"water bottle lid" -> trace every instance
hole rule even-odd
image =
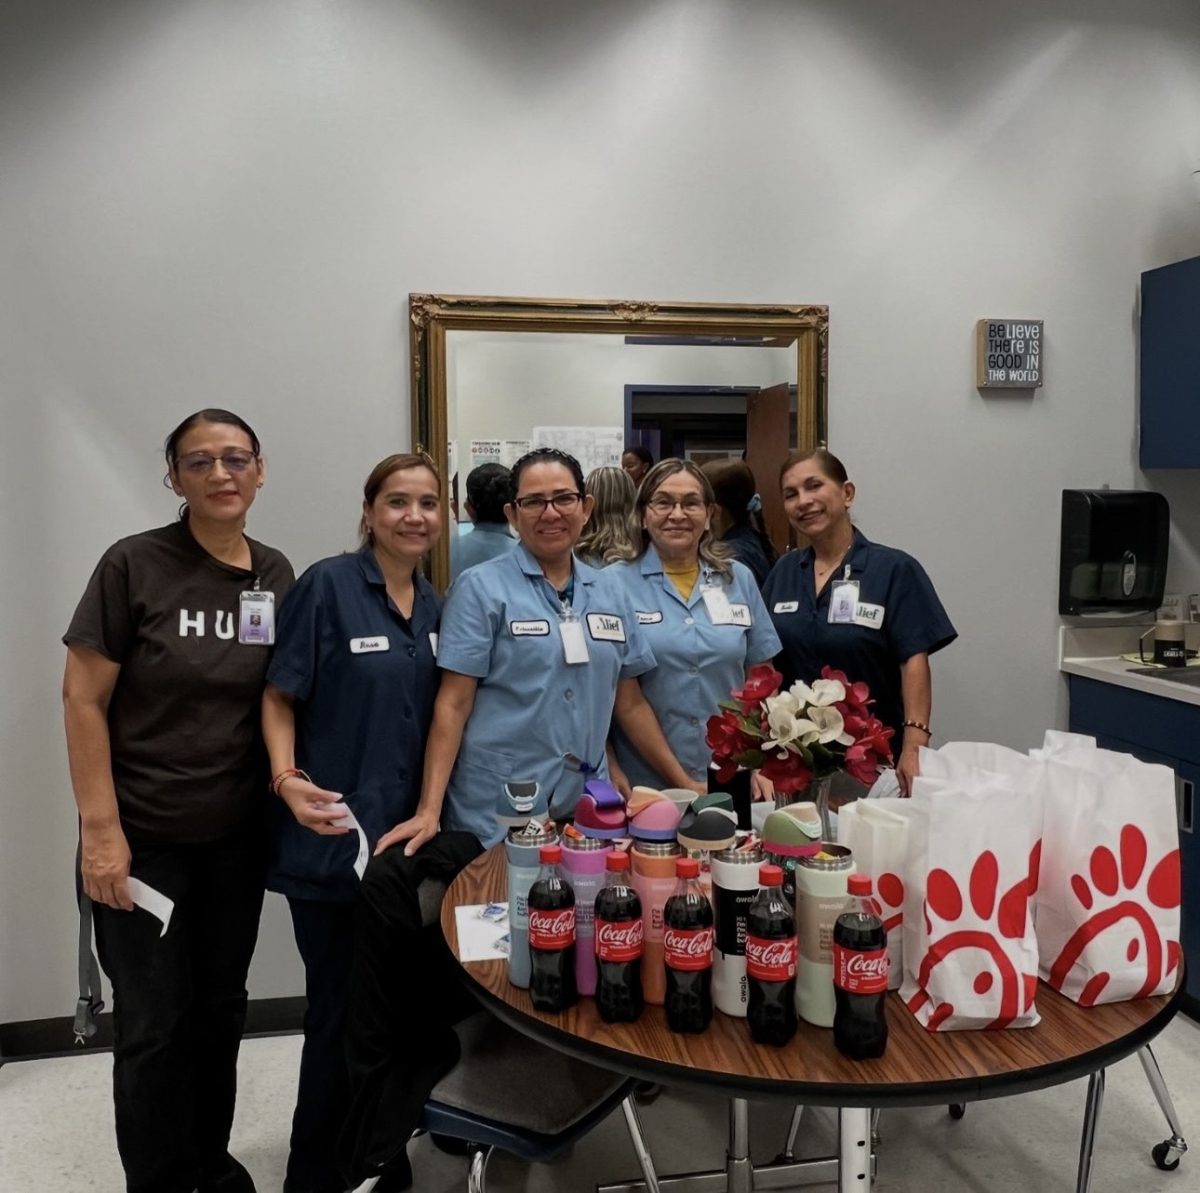
[[[629,869],[629,859],[628,854],[622,851],[613,850],[606,856],[606,870],[612,872],[625,871]]]
[[[871,876],[860,873],[856,873],[849,876],[847,883],[848,895],[865,897],[872,895],[873,883]]]
[[[539,848],[539,859],[542,864],[560,864],[562,859],[562,853],[561,846],[556,843],[544,845]]]
[[[783,872],[781,867],[772,863],[767,863],[760,866],[759,873],[759,885],[765,887],[782,886],[783,878]]]
[[[696,878],[699,874],[699,860],[694,858],[681,857],[676,860],[676,875],[680,878]]]

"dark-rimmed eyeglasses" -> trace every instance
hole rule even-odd
[[[670,515],[677,505],[686,514],[697,514],[705,511],[707,504],[702,496],[695,494],[676,499],[660,493],[650,498],[647,504],[648,508],[661,515]]]
[[[549,498],[539,495],[535,495],[514,499],[512,503],[517,509],[523,512],[539,516],[544,513],[548,505],[552,505],[560,513],[570,513],[583,499],[583,495],[575,491],[556,493]]]
[[[207,475],[218,460],[227,472],[233,475],[244,473],[258,458],[257,453],[249,450],[232,450],[217,456],[204,452],[192,452],[178,457],[175,463],[178,470],[196,476]]]

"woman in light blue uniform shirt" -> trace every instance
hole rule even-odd
[[[639,677],[641,689],[656,715],[671,748],[694,784],[707,782],[712,753],[705,741],[706,721],[742,682],[748,667],[772,659],[782,647],[751,572],[712,539],[714,495],[706,475],[690,461],[669,458],[656,465],[641,482],[636,507],[646,547],[640,559],[609,569],[620,579],[632,599],[636,619],[654,653],[658,666]],[[671,783],[618,727],[613,734],[617,762],[629,784],[660,787]],[[748,816],[748,805],[738,812]]]
[[[554,818],[570,817],[588,776],[608,777],[605,743],[613,718],[667,785],[706,790],[675,758],[636,679],[652,669],[656,661],[636,618],[627,588],[611,575],[575,560],[572,553],[592,509],[578,461],[555,449],[538,449],[519,459],[512,469],[514,497],[507,514],[521,541],[514,551],[465,572],[451,588],[443,614],[438,660],[442,675],[426,757],[422,796],[415,817],[382,838],[380,849],[404,839],[410,853],[433,835],[439,820],[445,829],[471,831],[487,846],[503,835],[497,812],[512,818],[547,805]]]

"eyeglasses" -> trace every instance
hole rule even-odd
[[[653,510],[656,514],[669,515],[678,506],[688,515],[696,514],[706,511],[706,503],[701,496],[692,494],[679,499],[675,499],[661,493],[651,497],[647,504],[649,509]]]
[[[553,505],[556,511],[564,514],[573,510],[583,500],[583,495],[574,491],[558,493],[549,498],[537,495],[520,498],[515,498],[512,504],[521,511],[539,516],[544,513],[548,505]]]
[[[176,461],[176,468],[194,476],[207,475],[218,460],[227,472],[234,475],[244,473],[258,458],[257,453],[247,450],[233,450],[216,457],[206,452],[192,452],[179,457]]]

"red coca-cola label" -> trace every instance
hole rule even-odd
[[[576,935],[575,906],[563,909],[547,910],[529,909],[529,938],[531,948],[550,951],[564,949],[575,943]]]
[[[595,947],[597,958],[603,962],[628,962],[639,958],[643,955],[644,937],[643,921],[640,917],[634,920],[618,921],[610,921],[598,918],[595,922]]]
[[[677,929],[666,925],[663,939],[665,964],[673,969],[683,971],[701,970],[711,966],[714,941],[714,931],[712,926],[696,929]]]
[[[885,994],[888,987],[888,956],[886,948],[872,951],[861,951],[844,948],[835,943],[833,947],[833,974],[835,986],[851,994]]]
[[[796,976],[797,950],[797,939],[794,935],[780,939],[770,939],[748,934],[746,938],[745,951],[747,970],[749,976],[760,980],[774,982],[786,981]]]

